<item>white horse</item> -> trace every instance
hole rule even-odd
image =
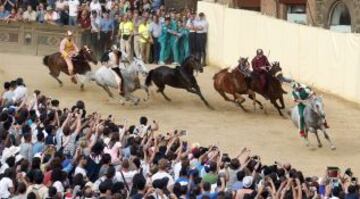
[[[318,142],[318,147],[322,147],[322,144],[319,137],[318,132],[319,130],[322,131],[325,137],[329,143],[332,150],[336,149],[335,145],[332,142],[328,134],[324,125],[325,118],[325,114],[323,106],[323,102],[321,97],[316,96],[312,98],[308,100],[310,101],[306,104],[303,114],[304,115],[305,131],[305,135],[304,139],[308,147],[310,143],[308,139],[308,133],[309,131],[315,134]],[[298,108],[297,106],[291,109],[291,118],[295,126],[299,128],[300,115],[299,114]]]
[[[131,64],[124,67],[120,67],[120,70],[123,77],[124,96],[127,101],[130,100],[136,105],[137,105],[141,99],[131,94],[131,93],[138,89],[142,89],[146,92],[147,96],[143,101],[147,101],[149,98],[149,90],[144,84],[140,82],[139,76],[140,72],[145,78],[148,74],[148,70],[144,63],[141,59],[134,58]],[[110,68],[103,65],[103,66],[96,70],[96,72],[91,75],[90,80],[94,81],[107,92],[110,97],[113,98],[113,95],[109,87],[118,89],[118,85],[116,79],[116,73]]]

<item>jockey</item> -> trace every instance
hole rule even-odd
[[[116,45],[113,45],[110,52],[108,53],[109,59],[106,66],[109,67],[116,73],[115,78],[118,85],[119,93],[120,95],[124,95],[123,81],[123,77],[121,73],[120,66],[120,61],[122,56],[122,52],[118,49]]]
[[[251,63],[252,64],[253,72],[259,76],[260,78],[260,84],[262,92],[265,92],[266,90],[267,80],[266,76],[267,72],[268,69],[266,68],[270,67],[270,64],[267,58],[263,53],[263,49],[259,49],[256,51],[256,55],[253,59]]]
[[[307,86],[293,81],[292,84],[292,89],[293,89],[292,93],[294,100],[297,104],[298,109],[299,113],[299,122],[298,120],[299,126],[299,132],[300,136],[304,137],[305,135],[305,130],[304,111],[306,105],[306,101],[312,98],[315,94],[310,87]],[[325,128],[329,128],[325,118],[324,119],[324,124]]]
[[[72,38],[73,34],[69,29],[66,33],[66,37],[60,42],[60,52],[66,63],[68,67],[69,74],[72,82],[76,83],[76,80],[74,72],[74,68],[72,60],[72,56],[73,58],[79,51],[78,47],[77,47]]]

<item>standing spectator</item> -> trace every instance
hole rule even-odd
[[[32,22],[36,21],[37,14],[36,11],[35,12],[29,4],[27,7],[27,9],[23,14],[23,20],[26,22]]]
[[[96,11],[91,11],[90,21],[91,21],[90,39],[91,43],[90,47],[92,48],[97,56],[98,57],[100,56],[99,47],[100,29],[100,20],[101,20]]]
[[[205,18],[204,12],[203,14],[202,11],[199,15],[199,19],[195,22],[196,36],[196,40],[197,56],[203,66],[206,66],[206,48],[207,40],[208,24],[207,20]]]
[[[18,8],[16,16],[16,21],[23,21],[23,12],[24,14],[23,8],[19,7],[21,8]]]
[[[160,46],[159,39],[161,35],[161,25],[159,19],[160,18],[156,15],[154,15],[153,18],[152,22],[150,24],[149,30],[151,34],[152,38],[152,47],[151,45],[152,53],[152,62],[157,64],[159,62],[160,50]]]
[[[196,42],[197,44],[196,37],[196,29],[195,27],[196,13],[191,13],[190,18],[188,20],[186,25],[189,31],[189,42],[190,54],[192,55],[196,55]]]
[[[178,37],[179,39],[178,30],[178,26],[175,13],[175,10],[172,10],[171,13],[170,31],[170,47],[172,55],[173,63],[175,65],[179,65],[179,59],[178,42]]]
[[[57,12],[52,9],[52,7],[48,6],[47,9],[47,11],[44,17],[45,22],[51,24],[56,25],[59,19],[59,16]]]
[[[82,10],[79,19],[79,27],[82,29],[83,33],[82,32],[83,43],[89,46],[91,46],[90,43],[91,39],[89,38],[91,37],[90,35],[91,23],[90,16],[87,10]]]
[[[5,7],[5,11],[6,9],[9,13],[12,9],[16,8],[17,0],[5,0],[2,5]]]
[[[16,86],[15,84],[11,84],[10,82],[5,82],[4,85],[4,90],[5,90],[2,94],[1,99],[1,101],[0,105],[2,106],[6,106],[11,104],[12,102],[12,101],[14,94],[13,90],[14,90]]]
[[[134,34],[133,43],[135,55],[137,58],[141,57],[140,48],[140,37],[138,33],[138,29],[141,21],[138,10],[134,10],[133,16],[134,30]]]
[[[7,18],[7,22],[13,22],[17,21],[16,18],[17,20],[17,16],[16,9],[15,8],[11,10],[10,14]]]
[[[190,55],[189,46],[189,31],[186,27],[186,21],[180,21],[178,22],[179,30],[178,30],[180,37],[178,42],[179,54],[179,58],[180,64]]]
[[[164,24],[162,26],[162,30],[161,35],[159,38],[160,48],[160,52],[159,63],[160,65],[164,65],[168,58],[170,53],[169,44],[170,33],[169,35],[170,27],[170,17],[166,17],[165,20]]]
[[[7,20],[7,19],[10,14],[10,12],[4,9],[6,8],[2,5],[0,5],[0,21],[4,21]]]
[[[150,47],[151,42],[152,44],[152,38],[150,37],[149,26],[148,17],[146,16],[144,16],[142,21],[139,26],[140,45],[141,59],[143,59],[144,63],[149,63]]]
[[[15,192],[15,188],[12,180],[11,180],[14,171],[10,168],[6,169],[3,176],[0,181],[0,198],[11,198],[11,197],[14,193]]]
[[[134,24],[131,20],[128,14],[123,17],[123,21],[120,24],[119,28],[120,46],[121,50],[127,54],[129,59],[132,60],[133,56],[133,52],[131,44],[132,36],[134,32]]]
[[[114,23],[112,19],[110,19],[109,14],[110,13],[106,12],[105,11],[103,19],[101,19],[100,24],[100,52],[102,53],[106,50],[111,48],[114,30]]]
[[[73,26],[77,25],[77,21],[79,9],[80,4],[79,0],[69,0],[68,2],[69,16],[69,20],[68,24],[71,26]]]
[[[94,11],[97,13],[97,16],[101,16],[102,10],[101,5],[99,1],[100,0],[92,0],[90,4],[90,10],[91,12]]]
[[[40,3],[38,7],[36,19],[36,21],[40,23],[44,23],[45,21],[45,16],[46,12],[44,6],[44,4]]]
[[[153,0],[152,3],[151,8],[152,6],[152,10],[159,10],[162,4],[162,0]]]
[[[56,3],[56,11],[58,12],[59,16],[59,23],[63,25],[67,25],[68,23],[68,18],[69,16],[67,11],[68,3],[67,1],[63,0],[58,0]]]

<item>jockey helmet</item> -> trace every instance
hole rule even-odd
[[[261,49],[257,49],[256,54],[259,55],[263,55],[263,50]]]
[[[72,31],[68,30],[67,29],[66,36],[68,36],[69,37],[73,35]]]
[[[292,89],[296,89],[300,87],[301,87],[300,83],[299,83],[295,81],[294,80],[291,84]]]

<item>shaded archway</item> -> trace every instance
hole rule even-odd
[[[333,4],[332,8],[329,13],[329,28],[332,30],[340,32],[351,32],[351,17],[350,12],[346,4],[342,1],[338,1]]]

